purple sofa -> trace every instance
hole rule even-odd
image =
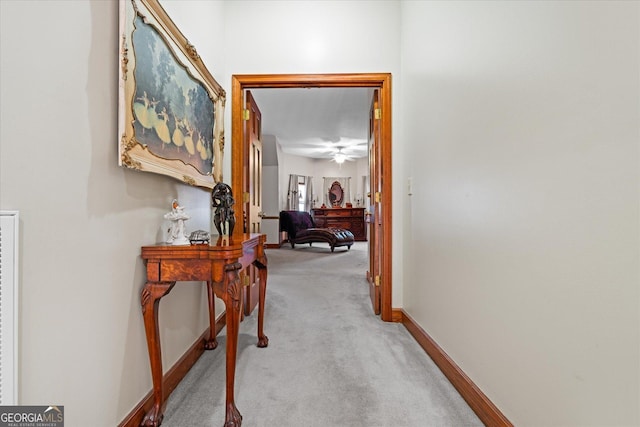
[[[354,235],[350,230],[338,228],[316,228],[313,219],[309,213],[304,211],[280,211],[279,226],[281,232],[283,231],[287,232],[289,241],[293,249],[296,243],[309,243],[310,247],[315,242],[324,242],[328,243],[332,253],[336,247],[347,246],[348,251],[354,242]]]

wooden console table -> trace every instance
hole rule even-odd
[[[226,346],[226,402],[225,427],[241,427],[242,417],[235,405],[234,396],[234,386],[239,324],[241,319],[242,303],[242,285],[238,274],[251,263],[259,269],[258,347],[267,347],[268,339],[263,330],[264,313],[267,273],[267,260],[264,250],[266,236],[262,234],[245,234],[240,238],[231,238],[225,241],[220,238],[215,243],[199,245],[179,246],[161,244],[141,247],[141,256],[146,262],[147,281],[141,292],[141,302],[152,375],[154,405],[146,414],[141,425],[157,427],[161,424],[165,407],[163,392],[163,374],[158,323],[158,312],[160,299],[169,293],[177,281],[206,281],[210,324],[210,335],[205,344],[205,349],[216,349],[214,294],[223,300],[226,308],[227,341]]]
[[[354,207],[350,208],[312,208],[312,214],[316,227],[323,228],[333,227],[347,229],[353,233],[356,241],[366,241],[367,237],[364,210],[365,211],[364,207]]]

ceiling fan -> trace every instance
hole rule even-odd
[[[347,140],[337,144],[333,143],[328,144],[324,142],[317,143],[317,142],[306,144],[304,149],[308,156],[317,159],[326,159],[341,164],[347,161],[355,161],[361,158],[366,157],[368,141],[351,140]]]
[[[350,156],[345,153],[343,147],[337,147],[337,152],[334,153],[332,159],[329,161],[333,161],[338,164],[342,164],[346,161],[354,161],[354,159]]]

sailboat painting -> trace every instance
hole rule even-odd
[[[223,125],[223,116],[225,93],[209,73],[195,49],[180,32],[156,0],[121,0],[120,25],[121,29],[120,98],[119,124],[121,137],[119,143],[120,151],[119,164],[129,168],[154,172],[171,176],[189,184],[209,188],[222,181],[222,155],[224,146]]]

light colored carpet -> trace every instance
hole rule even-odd
[[[267,251],[269,262],[265,323],[265,332],[270,339],[268,348],[256,348],[257,310],[241,323],[236,376],[236,404],[243,417],[243,427],[342,427],[360,426],[365,427],[482,426],[480,421],[432,361],[401,324],[383,322],[372,313],[365,276],[368,263],[367,244],[358,242],[349,250],[338,248],[332,254],[326,244],[298,245],[293,250],[288,246]],[[218,336],[220,346],[215,350],[205,352],[169,398],[162,426],[170,427],[222,426],[224,422],[226,337],[224,328]]]

